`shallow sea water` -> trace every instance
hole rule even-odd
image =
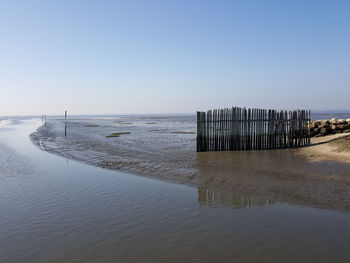
[[[103,169],[76,162],[41,151],[30,142],[29,135],[42,123],[36,119],[13,122],[1,127],[0,138],[0,262],[349,262],[350,224],[350,213],[346,213],[261,200],[239,195],[216,192]]]

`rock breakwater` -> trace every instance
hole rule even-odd
[[[350,133],[350,119],[341,119],[331,118],[333,119],[311,121],[310,126],[310,133],[311,137],[320,137],[329,135],[333,134],[344,133]]]

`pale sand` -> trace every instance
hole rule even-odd
[[[345,163],[350,164],[350,152],[349,150],[350,140],[342,140],[350,135],[350,133],[344,134],[339,134],[316,138],[312,138],[312,145],[304,148],[299,149],[295,152],[313,162],[328,161],[332,161]]]

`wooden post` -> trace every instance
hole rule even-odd
[[[196,137],[197,145],[197,152],[200,152],[201,150],[201,128],[200,124],[201,126],[200,121],[201,113],[199,112],[197,112],[197,139]]]
[[[67,111],[65,111],[65,138],[67,135]]]

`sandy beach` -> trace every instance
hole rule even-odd
[[[350,164],[350,136],[349,132],[344,134],[339,134],[326,136],[324,137],[312,138],[312,144],[309,146],[298,150],[297,153],[302,156],[313,162],[328,161],[332,161]]]
[[[194,147],[195,143],[194,124],[192,117],[162,119],[142,117],[119,120],[71,120],[68,125],[68,137],[62,135],[63,121],[50,122],[40,128],[31,135],[32,141],[43,150],[49,152],[107,169],[124,171],[133,174],[186,184],[229,193],[239,193],[261,199],[276,201],[282,201],[316,207],[322,207],[339,210],[350,210],[350,176],[349,153],[343,150],[337,150],[337,140],[344,134],[312,139],[312,146],[296,149],[261,151],[233,152],[210,152],[196,153]],[[117,138],[109,138],[108,134],[121,133]]]

